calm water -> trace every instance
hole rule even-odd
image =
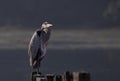
[[[43,75],[47,73],[62,74],[63,74],[63,72],[68,70],[72,72],[75,71],[87,71],[91,73],[91,81],[120,81],[120,77],[119,76],[120,72],[119,67],[120,69],[120,50],[118,49],[107,49],[99,48],[95,48],[93,49],[89,49],[71,50],[48,50],[47,54],[45,58],[42,63],[41,70],[43,74]],[[0,81],[29,81],[30,76],[29,72],[30,73],[29,63],[28,59],[27,50],[17,49],[15,50],[0,50]]]

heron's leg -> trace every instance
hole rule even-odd
[[[31,81],[33,81],[34,77],[34,76],[36,73],[36,67],[34,65],[31,69]]]
[[[41,63],[40,59],[38,65],[38,73],[41,75],[40,69]]]
[[[37,74],[39,74],[39,67],[37,67]]]
[[[39,75],[40,69],[40,62],[38,62],[37,65],[37,72]]]

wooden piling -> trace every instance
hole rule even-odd
[[[90,73],[83,71],[85,72],[75,72],[71,73],[68,71],[66,71],[66,73],[65,71],[63,75],[56,75],[54,79],[54,74],[46,74],[45,78],[43,75],[42,77],[40,73],[33,72],[32,75],[32,81],[90,81]]]
[[[55,80],[56,81],[62,81],[62,76],[60,75],[56,75]]]
[[[40,76],[40,81],[46,81],[46,78],[44,76]]]
[[[90,73],[86,72],[73,72],[73,81],[90,81]]]
[[[34,72],[32,74],[32,81],[40,81],[40,73]]]
[[[90,73],[86,72],[82,72],[84,73],[80,73],[79,76],[79,81],[90,81]]]
[[[73,81],[79,81],[79,72],[73,72]]]
[[[67,72],[64,72],[63,79],[63,81],[72,81],[73,78],[71,73],[69,71],[65,71]]]
[[[47,74],[46,77],[46,81],[54,81],[54,75],[52,74]]]

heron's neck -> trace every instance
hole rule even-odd
[[[46,33],[50,32],[52,30],[49,28],[45,28],[42,30]]]

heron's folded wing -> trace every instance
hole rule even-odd
[[[32,37],[30,41],[29,48],[29,54],[32,59],[36,56],[38,48],[40,48],[40,41],[41,41],[39,36],[38,36],[36,32],[35,32]]]

